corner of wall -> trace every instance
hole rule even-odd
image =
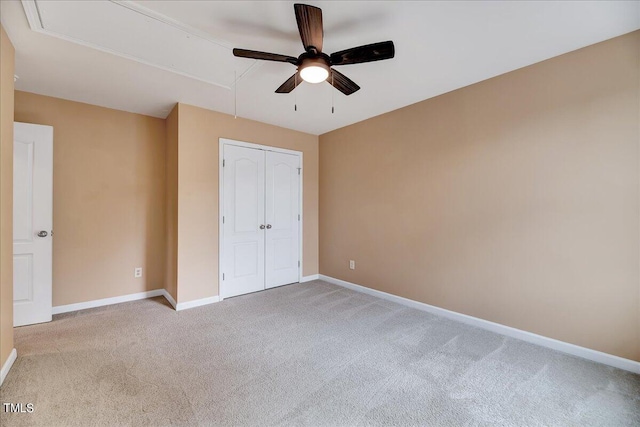
[[[13,139],[15,50],[4,28],[0,24],[0,167],[0,366],[8,366],[7,372],[11,365],[10,359],[15,352],[13,348],[13,228]],[[3,370],[3,376],[7,374]]]
[[[165,206],[166,210],[165,225],[165,267],[164,288],[174,301],[178,300],[177,281],[177,218],[178,196],[177,186],[178,182],[178,130],[179,132],[178,123],[179,105],[177,102],[166,119],[165,158],[165,177],[166,181],[165,192]]]
[[[318,201],[317,197],[319,172],[318,161],[318,136],[292,130],[230,115],[187,104],[178,103],[178,169],[177,188],[179,205],[177,209],[178,238],[177,251],[178,265],[177,270],[178,306],[196,301],[207,301],[219,297],[218,234],[219,145],[219,138],[225,138],[299,151],[303,152],[303,206],[304,218],[303,223],[304,243],[303,275],[308,276],[316,274],[318,270]]]
[[[638,72],[637,100],[638,108],[638,133],[637,137],[638,147],[638,162],[637,166],[638,174],[638,219],[640,223],[640,72]],[[638,238],[638,255],[639,259],[638,266],[638,278],[639,276],[638,285],[638,336],[637,343],[636,360],[640,361],[640,225],[638,228],[639,233]],[[640,49],[638,49],[636,50],[638,69],[640,71]],[[640,31],[636,31],[636,42],[640,48],[640,35]]]
[[[640,30],[553,58],[321,135],[320,140],[320,274],[354,283],[640,362],[640,108]],[[356,259],[358,270],[348,269],[348,259]],[[387,218],[399,218],[392,225],[379,226]],[[594,208],[584,215],[585,202]]]

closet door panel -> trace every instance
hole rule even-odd
[[[223,280],[221,286],[221,296],[225,298],[265,289],[265,230],[264,226],[265,208],[265,151],[255,149],[226,145],[224,149],[223,193],[223,228],[222,232],[223,246]]]
[[[265,264],[266,272],[266,288],[299,282],[299,269],[300,181],[299,169],[300,165],[300,156],[268,151],[266,155],[265,206],[266,238]]]

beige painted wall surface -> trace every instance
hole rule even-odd
[[[178,210],[178,293],[179,303],[218,295],[218,217],[219,137],[295,150],[303,152],[303,275],[318,274],[318,136],[307,134],[228,115],[184,104],[179,104],[179,133],[178,182],[179,201]]]
[[[639,325],[639,180],[640,32],[634,32],[320,136],[320,273],[444,308],[634,360],[640,360]],[[348,270],[348,260],[355,259],[357,270]]]
[[[162,288],[164,284],[165,238],[165,120],[25,92],[15,91],[15,121],[49,125],[54,126],[54,177],[53,214],[54,228],[53,251],[53,305],[57,306]],[[143,267],[143,278],[134,279],[134,267]]]
[[[166,245],[165,268],[165,288],[177,302],[177,253],[178,231],[177,227],[178,211],[178,107],[177,103],[166,120],[166,164],[165,169],[166,189],[165,202],[166,220],[165,229]]]
[[[14,103],[14,72],[15,50],[4,29],[0,25],[0,367],[4,365],[13,348],[13,190],[13,125]]]

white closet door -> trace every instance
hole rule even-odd
[[[13,194],[13,291],[14,307],[13,316],[14,326],[19,326],[52,321],[52,188],[53,170],[53,127],[15,122],[14,127]]]
[[[266,213],[265,220],[267,225],[266,236],[266,288],[299,282],[299,212],[300,182],[299,169],[300,165],[299,156],[267,151],[266,156]]]
[[[260,228],[264,225],[265,193],[265,155],[263,150],[225,145],[224,150],[223,184],[224,188],[223,213],[223,262],[222,269],[224,275],[221,287],[221,296],[225,298],[247,293],[263,290],[265,285],[265,230]]]

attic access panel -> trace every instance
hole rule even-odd
[[[233,87],[236,76],[240,76],[253,66],[256,62],[238,61],[231,53],[232,46],[223,40],[215,39],[208,34],[140,5],[129,2],[95,1],[77,1],[55,2],[36,0],[23,0],[23,6],[32,30],[82,45],[97,49],[228,89]]]

